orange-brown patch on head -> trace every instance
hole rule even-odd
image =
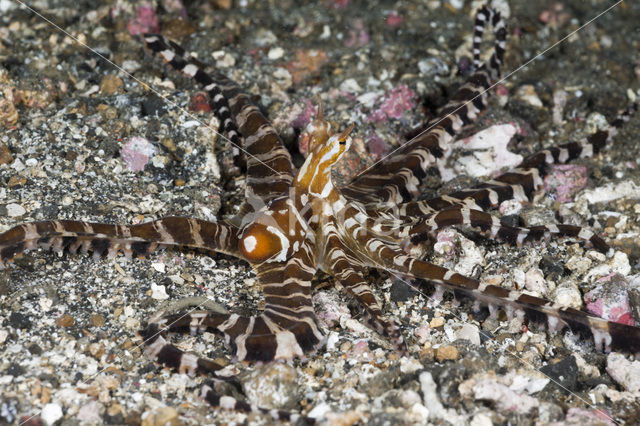
[[[268,227],[261,223],[255,223],[248,226],[239,242],[239,247],[241,252],[246,259],[251,262],[263,262],[268,260],[277,258],[279,253],[281,253],[283,249],[280,238],[273,232],[268,229]]]

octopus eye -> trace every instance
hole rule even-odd
[[[273,231],[261,224],[254,224],[249,227],[241,239],[239,248],[246,259],[251,262],[265,262],[283,260],[281,255],[287,253],[287,248],[282,247],[281,239]]]
[[[339,143],[340,145],[344,145],[346,144],[346,140],[340,140]]]

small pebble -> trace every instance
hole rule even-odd
[[[482,413],[477,413],[479,414],[474,415],[469,424],[469,426],[492,426],[493,424],[490,417],[486,414]]]
[[[142,419],[141,426],[178,426],[183,424],[179,419],[178,412],[174,408],[165,406],[150,410],[142,414]]]
[[[444,345],[446,346],[441,346],[436,349],[436,359],[440,362],[447,360],[457,360],[459,356],[459,350],[454,346]],[[479,341],[479,336],[478,339]]]
[[[435,382],[431,373],[429,372],[424,372],[420,374],[419,379],[421,389],[423,396],[423,403],[425,407],[429,407],[430,412],[432,413],[433,417],[440,417],[445,414],[445,410],[441,402],[438,391],[438,387]]]
[[[273,76],[278,84],[282,89],[287,89],[291,87],[293,83],[292,77],[289,71],[284,68],[278,68],[274,71]]]
[[[553,94],[553,104],[554,102],[552,113],[552,119],[553,123],[557,126],[562,124],[563,118],[563,110],[566,104],[568,96],[567,92],[560,89],[556,89]]]
[[[166,293],[166,289],[164,285],[158,285],[154,283],[151,283],[151,287],[152,293],[151,298],[155,300],[165,300],[169,298],[168,294]]]
[[[103,409],[102,405],[98,401],[92,400],[87,403],[81,407],[78,411],[76,418],[82,422],[97,424],[102,423],[102,421],[100,413]]]
[[[16,171],[16,172],[20,172],[24,170],[26,167],[22,161],[19,158],[12,162],[10,167]]]
[[[20,205],[15,203],[11,203],[7,205],[6,204],[6,209],[8,217],[18,217],[23,215],[26,213],[26,209]]]
[[[315,311],[318,318],[327,328],[331,328],[339,324],[342,319],[349,319],[351,316],[349,309],[338,297],[334,292],[318,291],[313,297],[313,302]]]
[[[435,350],[430,346],[428,342],[420,349],[419,356],[420,361],[424,364],[431,363],[435,358]]]
[[[577,382],[579,374],[579,370],[577,365],[576,360],[573,356],[568,356],[562,359],[557,359],[551,360],[549,364],[543,366],[538,370],[548,377],[552,378],[554,381],[570,391],[572,391],[576,389]]]
[[[629,361],[623,354],[612,352],[607,357],[607,365],[606,369],[610,376],[627,391],[632,392],[636,392],[640,390],[640,361]]]
[[[348,79],[344,81],[340,84],[340,90],[351,93],[358,93],[362,91],[361,87],[356,80],[352,78],[353,79]]]
[[[414,335],[418,338],[418,342],[419,344],[423,344],[428,340],[430,333],[430,326],[427,324],[423,324],[415,329],[414,331]]]
[[[169,38],[175,40],[182,40],[194,33],[196,29],[189,20],[187,20],[181,17],[176,17],[163,25],[162,33]]]
[[[141,111],[144,116],[158,116],[162,114],[166,111],[166,107],[165,100],[157,96],[149,96],[142,102],[141,107]]]
[[[270,407],[281,409],[294,409],[297,405],[300,396],[297,384],[298,376],[298,370],[287,364],[281,363],[268,363],[261,367],[256,367],[243,382],[243,388],[248,400],[253,403],[259,406]]]
[[[544,295],[547,289],[545,281],[544,276],[541,270],[537,267],[533,267],[528,270],[525,274],[524,280],[525,282],[525,288],[530,291],[534,292],[540,295]]]
[[[7,187],[10,188],[19,187],[25,185],[27,179],[23,176],[16,175],[12,175],[7,183]]]
[[[165,273],[166,267],[166,266],[164,263],[160,262],[155,262],[151,264],[151,265],[154,270],[161,273]]]
[[[408,358],[406,357],[402,357],[400,363],[400,371],[404,374],[408,374],[423,369],[422,365],[419,361],[412,357]]]
[[[320,404],[316,406],[308,413],[308,417],[316,419],[320,419],[324,417],[328,414],[333,412],[333,410],[329,404],[325,403],[320,403]]]
[[[222,68],[226,68],[234,66],[236,61],[234,57],[225,51],[220,50],[212,53],[213,58],[216,60],[216,65]]]
[[[310,50],[298,50],[296,53],[296,58],[286,66],[292,75],[294,84],[299,84],[306,80],[306,79],[319,72],[320,68],[328,61],[328,56],[324,51],[312,49]]]
[[[456,336],[457,340],[466,340],[470,341],[474,345],[479,346],[481,342],[480,339],[479,330],[477,326],[473,324],[464,324],[460,329],[456,331]]]
[[[91,343],[89,346],[89,352],[94,358],[99,360],[104,353],[105,353],[105,349],[104,345],[96,343]]]
[[[131,330],[135,330],[140,328],[140,321],[135,318],[129,317],[127,317],[124,323],[124,324],[127,328]]]
[[[418,403],[422,402],[421,396],[415,391],[411,390],[405,390],[400,393],[400,398],[401,402],[404,407],[410,407],[415,404]]]
[[[137,61],[129,59],[123,61],[122,66],[124,70],[130,73],[133,73],[140,69],[141,65],[138,61]]]
[[[104,326],[105,322],[105,319],[103,315],[99,314],[92,314],[89,319],[89,324],[92,326],[100,327]]]
[[[208,95],[203,92],[198,92],[191,98],[190,103],[189,110],[195,112],[210,112],[212,109],[208,101]],[[165,143],[166,139],[162,141],[164,147],[166,147]],[[173,151],[171,152],[175,152],[175,145]]]
[[[427,76],[431,77],[435,75],[445,76],[449,74],[450,70],[447,64],[441,60],[435,57],[431,57],[418,61],[418,67],[421,74]]]
[[[119,77],[115,75],[110,74],[105,76],[104,76],[100,84],[100,90],[103,94],[108,95],[112,95],[117,93],[121,93],[124,85],[123,81]]]
[[[443,317],[435,317],[430,321],[429,326],[432,328],[437,328],[443,326],[445,322]]]
[[[404,84],[401,84],[388,90],[382,97],[382,101],[378,108],[369,115],[365,120],[377,123],[386,122],[389,118],[398,119],[402,118],[405,112],[414,108],[416,95],[414,91]]]
[[[520,100],[530,105],[538,108],[542,108],[543,104],[535,91],[534,86],[530,85],[523,85],[517,89],[514,95],[515,98]]]
[[[153,157],[151,162],[154,167],[159,168],[164,168],[165,166],[168,162],[168,158],[165,156],[159,155],[157,155]]]
[[[184,284],[185,283],[185,279],[182,276],[174,274],[175,275],[170,275],[168,278],[175,284],[180,286]]]
[[[267,57],[272,60],[280,59],[284,54],[284,50],[280,47],[272,47],[269,51]]]
[[[506,200],[500,204],[499,210],[502,215],[505,216],[518,215],[521,211],[523,206],[522,203],[516,200],[510,199],[511,200]]]
[[[9,316],[9,326],[20,329],[29,329],[32,325],[32,323],[28,316],[19,312],[12,312]]]
[[[13,157],[9,149],[5,144],[1,143],[0,144],[0,165],[7,164],[11,164],[9,163],[13,162]]]
[[[582,298],[580,292],[574,285],[570,284],[563,284],[558,285],[554,293],[554,301],[560,305],[566,307],[571,307],[576,309],[580,309],[582,305]]]
[[[9,128],[13,126],[17,123],[19,116],[18,111],[14,102],[12,94],[12,88],[7,88],[3,91],[1,86],[0,89],[0,127],[5,128]]]
[[[57,421],[63,417],[62,409],[59,404],[54,403],[50,403],[45,405],[40,414],[40,416],[44,423],[48,425],[53,425]]]
[[[15,399],[6,399],[0,403],[0,419],[7,424],[13,424],[14,420],[16,420],[18,412],[18,401]],[[20,425],[30,426],[28,423],[26,424],[21,420]],[[1,1],[0,6],[1,8]]]
[[[423,422],[427,421],[429,417],[429,411],[430,410],[420,403],[417,403],[410,407],[409,412],[413,417],[418,419]]]
[[[75,324],[75,320],[72,316],[67,314],[63,314],[55,320],[56,325],[60,327],[65,327],[63,328],[71,327]]]
[[[387,17],[386,21],[386,25],[393,28],[398,27],[404,22],[404,18],[403,16],[398,14],[396,11],[392,11]]]
[[[336,345],[340,339],[339,334],[334,331],[330,331],[327,337],[327,341],[326,346],[328,352],[331,352],[336,350]]]
[[[17,377],[24,375],[25,371],[25,369],[20,365],[16,363],[11,363],[7,369],[5,371],[6,374],[10,376]]]

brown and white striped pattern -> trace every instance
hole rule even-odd
[[[525,158],[517,168],[468,190],[464,190],[426,200],[409,202],[398,205],[391,203],[377,211],[395,210],[397,215],[404,218],[411,218],[434,213],[455,206],[466,206],[472,209],[482,210],[486,211],[497,207],[504,201],[514,199],[524,202],[531,201],[534,194],[541,189],[543,182],[549,171],[549,166],[555,164],[565,164],[580,158],[588,158],[601,151],[616,133],[616,129],[623,125],[638,108],[637,101],[619,114],[605,129],[599,130],[582,140],[544,149]]]
[[[170,367],[192,374],[198,371],[199,366],[198,362],[191,362],[191,366],[184,364],[185,360],[178,356],[174,348],[167,349],[163,345],[167,342],[155,343],[165,332],[220,332],[224,334],[238,359],[252,361],[267,361],[299,357],[314,350],[323,341],[323,336],[318,327],[311,302],[311,280],[315,274],[314,262],[312,250],[305,246],[285,262],[259,264],[255,266],[265,294],[265,310],[259,315],[248,317],[211,311],[201,311],[182,314],[164,315],[150,322],[149,326],[142,332],[151,358]]]
[[[467,207],[454,206],[426,216],[415,225],[409,228],[406,237],[411,244],[417,245],[427,240],[429,234],[446,227],[457,225],[466,225],[479,230],[490,237],[519,247],[526,243],[542,240],[547,240],[552,237],[564,237],[577,238],[587,242],[600,252],[607,253],[610,249],[606,242],[589,230],[577,226],[561,224],[553,224],[528,227],[515,227],[501,222],[499,218],[481,210],[471,209]]]
[[[463,126],[474,121],[486,106],[487,91],[491,85],[499,76],[505,49],[506,30],[500,15],[485,6],[478,11],[476,18],[474,40],[474,56],[478,62],[479,53],[478,46],[485,24],[490,22],[494,29],[495,38],[494,51],[488,62],[480,66],[458,90],[440,112],[438,118],[434,119],[427,130],[412,139],[383,160],[356,176],[351,183],[341,190],[347,198],[360,201],[377,203],[386,202],[399,203],[409,201],[417,197],[421,185],[428,169],[446,158],[450,149],[449,144]]]
[[[184,49],[159,34],[145,34],[144,39],[147,47],[174,68],[202,85],[209,96],[211,107],[221,123],[223,129],[232,143],[246,154],[247,178],[247,196],[259,197],[264,205],[274,198],[287,191],[292,181],[293,171],[290,154],[285,148],[277,132],[260,111],[240,89],[236,83],[219,73],[207,74],[198,62],[189,57],[184,57]],[[248,213],[253,210],[252,204],[246,204],[241,211]]]
[[[400,331],[400,327],[395,319],[386,317],[379,305],[369,285],[361,274],[364,267],[374,265],[362,261],[348,246],[341,235],[347,234],[352,237],[359,232],[360,225],[353,221],[346,220],[341,233],[333,224],[328,224],[323,228],[326,235],[325,253],[323,257],[325,261],[324,270],[334,276],[339,283],[362,305],[367,315],[367,322],[370,327],[380,334],[386,336],[399,353],[406,354],[407,350],[403,337]]]
[[[394,264],[397,271],[404,271],[416,278],[423,278],[419,283],[433,282],[453,291],[462,293],[493,307],[499,306],[504,307],[507,313],[513,312],[520,316],[526,316],[532,322],[536,323],[540,326],[548,326],[549,332],[557,332],[566,327],[583,338],[592,338],[597,349],[608,352],[612,350],[623,351],[635,354],[640,353],[640,328],[623,324],[611,322],[595,316],[583,311],[558,305],[537,297],[514,290],[510,290],[480,282],[431,264],[417,260],[410,262],[401,262],[402,253],[389,262],[390,269]]]
[[[134,256],[143,256],[151,252],[159,246],[172,246],[196,248],[233,255],[239,255],[237,248],[238,243],[237,228],[224,222],[214,223],[191,218],[177,217],[166,217],[155,221],[130,226],[63,220],[57,220],[26,223],[13,228],[0,235],[0,267],[3,267],[6,262],[28,250],[41,247],[59,252],[66,250],[74,254],[79,250],[85,254],[91,251],[96,258],[105,255],[112,257],[121,252],[128,258]]]
[[[640,328],[606,321],[579,310],[557,306],[537,297],[483,283],[413,257],[409,245],[421,245],[429,233],[449,226],[466,225],[480,229],[491,237],[517,245],[555,236],[580,238],[602,251],[610,249],[603,240],[584,228],[560,224],[524,228],[510,227],[488,212],[506,200],[530,201],[542,182],[550,164],[560,164],[599,152],[636,109],[636,103],[603,129],[583,141],[547,149],[527,157],[519,167],[471,189],[421,201],[414,201],[427,169],[448,155],[450,139],[465,125],[473,121],[486,106],[486,89],[498,78],[505,47],[505,27],[498,14],[485,7],[478,12],[472,45],[476,70],[442,110],[433,127],[342,188],[335,187],[331,178],[331,168],[349,148],[351,127],[334,136],[321,114],[307,129],[312,141],[310,154],[294,178],[290,157],[272,126],[234,82],[217,73],[210,77],[195,60],[184,57],[184,49],[159,35],[145,35],[146,45],[174,68],[203,85],[211,99],[211,105],[229,139],[247,152],[247,199],[242,211],[245,216],[214,223],[191,218],[169,217],[133,226],[55,220],[21,224],[0,235],[0,267],[26,250],[38,247],[114,256],[120,252],[126,256],[145,255],[159,246],[189,247],[224,253],[247,260],[256,272],[265,296],[265,310],[250,316],[201,310],[184,314],[161,314],[141,332],[149,358],[186,374],[204,373],[218,380],[233,381],[220,373],[221,365],[180,350],[165,339],[168,332],[196,333],[206,330],[223,334],[238,360],[263,361],[301,357],[317,349],[325,341],[311,303],[311,281],[319,269],[333,276],[363,306],[368,325],[388,338],[396,351],[407,353],[399,322],[385,315],[363,275],[366,268],[378,268],[418,280],[421,286],[430,281],[493,306],[499,306],[557,330],[567,325],[573,331],[592,338],[599,349],[640,352]],[[229,396],[219,395],[208,385],[202,388],[202,397],[213,406],[271,415],[276,420],[313,421],[295,414],[253,406]],[[485,24],[491,22],[496,38],[493,54],[486,65],[479,62],[479,45]]]

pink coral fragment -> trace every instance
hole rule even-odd
[[[364,28],[362,21],[359,19],[354,20],[353,28],[349,32],[349,37],[345,40],[344,45],[347,47],[360,47],[364,46],[369,43],[370,39],[369,35]]]
[[[602,279],[598,280],[598,286],[584,295],[585,302],[587,311],[606,320],[633,326],[635,324],[630,307],[627,289],[628,284],[622,275],[616,274],[612,274]]]
[[[296,129],[304,129],[311,122],[311,118],[317,114],[317,107],[308,99],[303,99],[304,107],[300,113],[294,117],[291,121],[291,126]]]
[[[556,2],[549,8],[540,13],[538,18],[540,21],[553,27],[561,27],[568,23],[571,19],[571,15],[564,10],[564,6],[562,3]]]
[[[380,157],[389,151],[390,145],[383,139],[379,136],[377,132],[371,130],[367,137],[367,144],[369,151],[376,159]]]
[[[369,349],[368,343],[366,339],[360,339],[355,341],[353,346],[350,349],[347,354],[347,358],[359,361],[365,361],[363,362],[371,361],[375,358]]]
[[[389,118],[401,118],[403,113],[407,110],[413,109],[416,106],[414,100],[416,96],[415,94],[407,85],[401,84],[387,91],[383,97],[384,99],[378,108],[372,114],[367,117],[367,121],[379,123],[385,122]]]
[[[334,327],[340,324],[340,320],[343,318],[347,319],[351,317],[348,307],[333,295],[322,291],[313,296],[313,302],[318,319],[328,328]]]
[[[120,155],[127,168],[132,171],[142,171],[149,160],[155,153],[156,149],[147,139],[140,137],[133,137],[128,140],[120,151]]]
[[[162,6],[167,12],[172,13],[177,13],[184,18],[187,16],[186,9],[180,0],[162,0]]]
[[[509,91],[507,87],[501,84],[497,84],[495,88],[495,92],[498,97],[505,97],[509,95]]]
[[[156,33],[160,31],[160,28],[157,15],[155,9],[148,5],[138,6],[136,17],[128,21],[127,28],[131,35],[138,35],[146,33]]]
[[[386,21],[386,25],[393,28],[400,26],[403,22],[404,21],[404,17],[398,14],[394,11],[387,17]]]
[[[604,409],[597,409],[591,410],[577,407],[573,407],[568,410],[565,418],[563,422],[557,422],[551,423],[552,425],[579,424],[597,424],[605,426],[614,425],[616,424],[610,420],[612,419],[609,413]]]
[[[587,183],[587,171],[586,166],[576,165],[553,165],[550,173],[545,179],[545,190],[555,195],[556,200],[563,203],[571,201],[576,193],[586,187]]]
[[[278,128],[278,125],[286,126],[290,126],[295,129],[306,129],[307,125],[311,122],[312,118],[316,116],[317,112],[317,107],[308,99],[304,99],[302,104],[298,103],[293,105],[287,109],[285,109],[283,115],[274,121],[274,125]],[[298,141],[298,150],[305,158],[308,154],[308,147],[310,139],[310,134],[304,130],[300,135]]]

